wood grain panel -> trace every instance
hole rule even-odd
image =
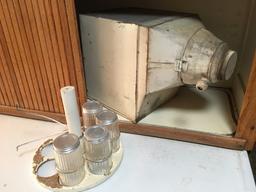
[[[76,16],[75,7],[73,1],[74,0],[65,0],[67,12],[68,25],[69,25],[70,32],[70,36],[75,33],[74,38],[71,38],[71,44],[74,62],[75,63],[82,63],[82,58],[81,54],[80,47],[79,35],[77,31],[78,25],[77,27]],[[79,96],[80,97],[85,100],[84,95],[81,94],[84,87],[83,82],[85,78],[84,79],[83,72],[82,74],[83,69],[82,67],[78,65],[74,65],[75,69],[76,77],[77,81],[77,85]]]
[[[24,112],[31,112],[48,114],[63,117],[64,111],[60,94],[60,88],[67,85],[75,86],[78,97],[79,105],[82,105],[86,98],[85,84],[79,39],[74,0],[0,0],[0,85],[0,101],[1,113],[20,115]],[[17,114],[15,110],[19,111]]]
[[[12,95],[10,91],[7,91],[10,85],[10,77],[8,71],[6,69],[6,63],[3,53],[2,46],[0,46],[0,68],[2,69],[1,72],[2,82],[1,86],[5,89],[6,99],[6,100],[10,105],[14,105],[16,103],[14,103]]]
[[[46,66],[45,62],[41,45],[40,40],[39,34],[33,8],[30,0],[23,0],[22,4],[26,5],[27,13],[28,13],[29,23],[31,27],[31,29],[33,40],[35,46],[36,54],[38,61],[38,68],[41,73],[41,80],[44,85],[45,93],[46,94],[45,97],[47,100],[48,108],[45,109],[48,111],[54,111],[54,105],[53,103],[51,91],[52,83],[51,79],[48,78],[49,76],[48,72],[47,74]]]
[[[35,17],[37,30],[38,31],[39,39],[43,57],[44,62],[47,76],[48,81],[50,86],[50,90],[52,98],[53,105],[53,109],[55,112],[59,112],[59,107],[56,92],[57,94],[58,88],[58,81],[55,75],[56,73],[55,67],[53,65],[53,61],[50,60],[49,52],[48,47],[47,47],[49,43],[46,38],[45,35],[47,28],[44,28],[45,24],[43,27],[43,25],[45,18],[41,18],[41,15],[39,10],[39,6],[36,0],[31,0],[33,12]]]
[[[39,89],[41,103],[40,101],[40,109],[43,110],[49,110],[48,102],[46,97],[43,97],[43,95],[46,95],[45,84],[45,82],[43,81],[39,81],[42,79],[42,75],[40,70],[36,70],[39,68],[39,60],[37,56],[35,45],[32,33],[32,29],[30,23],[30,21],[28,13],[25,2],[24,0],[19,0],[21,1],[15,1],[15,3],[16,9],[19,14],[19,16],[22,20],[23,28],[25,28],[26,41],[28,44],[28,55],[30,56],[31,60],[33,63],[33,65],[31,66],[34,73],[36,75],[37,85]]]
[[[17,46],[20,54],[21,60],[17,61],[20,62],[24,65],[21,66],[24,68],[24,73],[27,79],[28,87],[29,85],[30,96],[32,103],[33,108],[38,110],[39,108],[38,99],[36,96],[36,90],[34,85],[34,81],[35,81],[34,77],[32,74],[31,67],[30,69],[31,64],[26,53],[26,47],[24,44],[24,34],[23,29],[20,25],[20,22],[17,20],[19,19],[16,14],[17,14],[13,6],[13,2],[9,0],[1,0],[2,4],[4,8],[4,13],[9,16],[9,22],[13,24],[12,25],[17,42],[12,46]]]
[[[60,17],[62,22],[61,23],[61,27],[63,36],[65,52],[67,58],[68,68],[70,79],[70,83],[72,84],[76,84],[75,71],[71,69],[74,69],[73,64],[73,54],[71,50],[72,50],[70,36],[70,31],[68,26],[67,15],[65,7],[65,1],[63,4],[63,0],[57,0],[57,4],[59,11]]]
[[[25,65],[28,65],[32,81],[32,84],[34,88],[35,93],[34,98],[35,96],[36,109],[41,110],[43,110],[44,109],[42,99],[42,93],[41,95],[42,90],[42,86],[39,82],[39,80],[35,68],[36,70],[35,62],[33,62],[33,59],[31,51],[32,48],[30,47],[28,39],[29,34],[25,27],[23,17],[22,13],[21,15],[21,6],[24,6],[22,3],[20,7],[20,5],[18,1],[12,1],[12,3],[8,0],[12,6],[11,5],[10,9],[13,9],[16,14],[17,21],[19,26],[19,31],[21,35],[24,52],[26,56],[26,61]]]
[[[0,86],[0,105],[5,105],[4,94],[3,96],[2,86]],[[2,84],[2,80],[0,75],[0,84]]]
[[[52,38],[50,37],[54,36],[50,33],[50,30],[48,20],[46,14],[45,6],[44,5],[44,1],[38,0],[38,4],[39,12],[41,17],[42,25],[44,33],[45,41],[48,52],[49,60],[52,74],[55,90],[59,90],[61,88],[60,83],[60,79],[58,71],[58,67],[56,64],[56,58],[54,54],[53,47]],[[56,96],[58,104],[58,110],[63,112],[63,110],[60,95],[59,91],[57,91],[55,96]],[[62,111],[61,109],[62,107]]]
[[[7,97],[9,98],[10,104],[14,106],[17,102],[18,103],[17,97],[15,93],[14,87],[12,83],[11,77],[10,74],[9,76],[10,72],[8,69],[5,56],[4,55],[3,49],[1,45],[0,46],[0,67],[2,70],[1,74],[3,78],[4,79],[3,84],[5,87],[5,88],[10,90],[11,91],[7,92]]]
[[[5,8],[1,5],[4,3],[0,0],[0,18],[1,26],[3,30],[3,32],[0,37],[2,38],[1,45],[7,47],[3,50],[7,51],[6,56],[8,53],[11,59],[8,66],[11,67],[9,68],[13,67],[13,74],[17,79],[17,83],[22,96],[22,101],[23,99],[24,106],[20,103],[19,102],[19,107],[24,108],[22,107],[29,108],[33,108],[33,105],[31,100],[27,100],[26,98],[28,98],[30,94],[26,76],[25,77],[24,69],[22,66],[20,55],[19,51],[17,46],[13,45],[17,44],[15,35],[13,29],[11,20],[8,14],[8,12],[4,13],[2,10]]]
[[[246,147],[247,150],[252,150],[255,144],[256,140],[256,50],[254,56],[251,71],[249,78],[248,83],[244,97],[239,119],[236,133],[235,137],[242,138],[247,140]]]
[[[0,76],[0,82],[1,86],[0,86],[1,100],[1,105],[10,105],[6,94],[5,89],[3,85],[2,73]]]
[[[62,65],[62,69],[64,77],[64,80],[65,84],[69,84],[70,82],[70,78],[68,70],[68,67],[67,56],[65,52],[65,47],[63,39],[64,39],[63,36],[62,29],[60,23],[61,22],[58,5],[57,0],[52,0],[50,1],[53,15],[53,19],[55,27],[57,37],[59,52],[60,52],[60,56]]]

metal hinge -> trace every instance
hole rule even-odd
[[[188,66],[188,64],[187,60],[181,59],[176,59],[175,67],[175,71],[179,72],[183,72],[187,70]]]

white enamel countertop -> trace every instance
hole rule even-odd
[[[120,167],[114,175],[104,183],[88,191],[91,192],[133,192],[140,191],[154,192],[158,191],[165,192],[252,192],[256,191],[251,169],[246,151],[236,151],[177,141],[127,134],[122,134],[121,137],[124,149],[124,157]],[[34,178],[32,174],[32,160],[33,154],[37,146],[45,140],[21,148],[20,152],[16,152],[16,146],[21,143],[55,133],[63,129],[54,123],[19,118],[8,116],[0,115],[0,150],[1,154],[0,159],[0,192],[43,192],[48,191],[40,186]]]

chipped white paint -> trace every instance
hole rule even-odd
[[[179,91],[176,96],[165,103],[141,120],[137,123],[159,126],[171,127],[180,128],[180,129],[196,131],[220,135],[232,135],[235,131],[236,126],[234,121],[232,117],[232,112],[227,92],[221,89],[209,88],[209,90],[205,92],[199,92],[194,88],[181,87]]]
[[[83,32],[82,43],[84,48],[85,66],[88,94],[89,96],[114,109],[125,109],[124,114],[130,119],[136,118],[136,99],[135,95],[136,89],[136,74],[137,66],[135,65],[137,61],[137,34],[138,26],[133,24],[125,24],[110,20],[104,19],[95,19],[95,17],[87,16],[82,17],[81,29]]]
[[[228,45],[213,35],[210,31],[206,30],[203,24],[197,18],[177,16],[138,15],[128,14],[95,14],[91,15],[80,15],[81,33],[83,50],[83,54],[85,58],[85,69],[87,81],[88,95],[92,98],[98,100],[108,107],[116,111],[120,114],[133,121],[137,120],[149,113],[169,98],[174,95],[178,87],[184,84],[195,84],[199,82],[198,88],[203,90],[207,88],[207,83],[214,83],[221,80],[227,80],[233,72],[236,62],[237,54],[233,51],[229,50]]]

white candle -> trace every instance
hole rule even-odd
[[[65,114],[66,119],[68,128],[69,129],[69,133],[72,133],[78,136],[79,137],[82,135],[80,119],[78,107],[76,97],[75,88],[72,86],[68,86],[61,88],[61,95],[64,108]]]

